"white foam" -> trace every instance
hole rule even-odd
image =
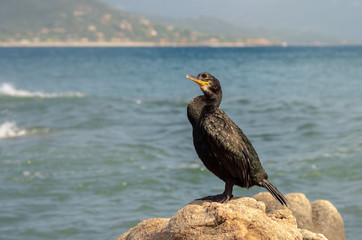
[[[48,98],[67,97],[83,97],[86,95],[78,92],[62,93],[50,93],[36,92],[32,92],[24,90],[17,89],[12,85],[8,83],[2,83],[0,87],[0,95],[3,95],[15,97],[31,97]]]
[[[27,131],[25,129],[21,129],[17,127],[16,122],[10,122],[8,121],[0,125],[0,138],[10,138],[22,136],[27,135]]]
[[[17,122],[11,121],[6,121],[6,122],[0,125],[0,139],[20,137],[25,136],[41,134],[49,133],[50,131],[50,129],[46,128],[35,128],[31,129],[19,128],[16,123]]]

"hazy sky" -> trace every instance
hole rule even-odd
[[[212,16],[220,18],[245,27],[262,27],[270,29],[275,29],[305,31],[310,31],[320,33],[353,41],[362,42],[362,0],[257,0],[158,0],[102,0],[111,3],[126,11],[171,17],[185,17]]]

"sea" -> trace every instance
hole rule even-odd
[[[270,180],[284,194],[297,192],[304,193],[311,202],[320,199],[329,200],[340,212],[344,221],[347,239],[360,239],[362,232],[362,47],[343,46],[339,47],[257,47],[235,48],[200,47],[146,47],[114,48],[110,47],[0,48],[0,240],[87,239],[116,239],[141,221],[150,218],[169,218],[193,199],[223,192],[224,183],[207,170],[198,158],[193,146],[191,126],[186,115],[187,104],[193,98],[201,94],[199,87],[193,82],[185,78],[185,74],[194,75],[206,71],[219,79],[223,89],[223,100],[220,106],[246,134],[257,151]],[[250,197],[266,189],[258,187],[248,189],[234,188],[234,196]]]

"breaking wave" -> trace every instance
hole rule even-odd
[[[12,84],[6,83],[2,83],[0,87],[0,95],[2,95],[14,97],[30,97],[49,98],[68,97],[85,97],[86,95],[82,93],[77,92],[61,93],[53,93],[33,92],[24,90],[16,89]]]
[[[0,125],[0,139],[11,138],[20,137],[29,135],[33,135],[42,133],[46,133],[50,131],[49,129],[31,129],[19,128],[16,123],[17,122],[11,121],[6,121],[6,122]]]

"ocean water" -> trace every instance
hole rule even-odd
[[[243,130],[255,147],[272,183],[284,193],[303,192],[311,200],[326,199],[332,202],[342,214],[348,239],[358,239],[362,234],[362,47],[268,47],[264,48],[0,48],[0,239],[115,239],[142,220],[155,217],[169,217],[193,199],[223,192],[224,183],[206,170],[196,155],[192,144],[191,127],[185,114],[188,101],[201,93],[197,85],[185,78],[186,74],[195,75],[206,70],[221,81],[224,95],[221,107]],[[255,187],[248,190],[235,187],[234,196],[251,196],[265,189]]]

